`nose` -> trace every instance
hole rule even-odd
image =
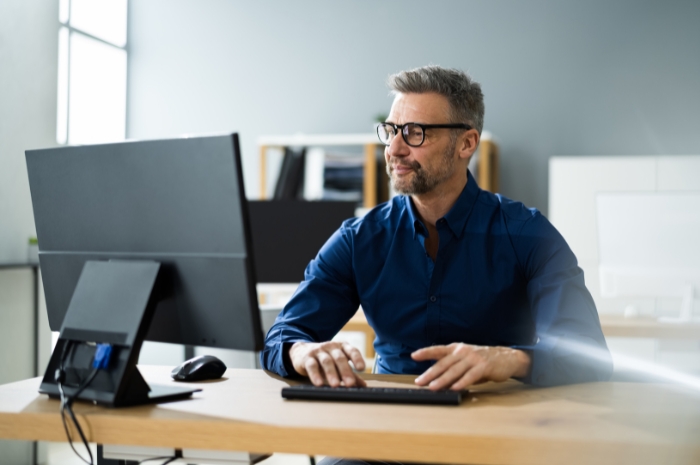
[[[410,154],[410,148],[405,142],[401,133],[397,133],[393,138],[390,144],[386,147],[385,152],[387,159],[390,157],[404,157]]]

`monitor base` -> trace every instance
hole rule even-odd
[[[132,402],[127,401],[118,405],[108,402],[104,402],[94,399],[77,398],[78,401],[90,402],[98,405],[102,405],[110,407],[124,407],[176,401],[184,400],[192,396],[193,393],[202,391],[202,389],[196,388],[174,387],[162,385],[150,385],[150,391],[147,397],[133,400]],[[40,389],[39,393],[46,394],[53,399],[60,399],[60,394],[56,391],[49,389]]]

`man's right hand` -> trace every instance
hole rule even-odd
[[[341,386],[341,381],[346,386],[366,386],[365,381],[354,372],[349,363],[350,360],[359,372],[365,369],[364,359],[358,349],[347,343],[329,341],[320,343],[297,342],[292,345],[289,351],[289,356],[294,368],[299,374],[309,377],[312,383],[317,386],[327,384],[333,387]]]

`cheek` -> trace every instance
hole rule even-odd
[[[418,164],[423,168],[428,167],[430,167],[431,163],[430,162],[430,157],[425,156],[425,154],[421,153],[416,153],[415,155],[414,153],[413,161]]]

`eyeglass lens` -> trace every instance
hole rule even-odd
[[[412,123],[407,123],[401,128],[404,141],[411,146],[419,146],[423,143],[424,137],[424,131],[419,125]],[[378,126],[377,132],[381,142],[388,146],[396,135],[396,128],[392,125],[388,123],[383,123]]]
[[[414,146],[418,146],[422,144],[424,137],[424,133],[423,128],[413,123],[409,123],[403,126],[403,133],[404,139],[408,145]]]

